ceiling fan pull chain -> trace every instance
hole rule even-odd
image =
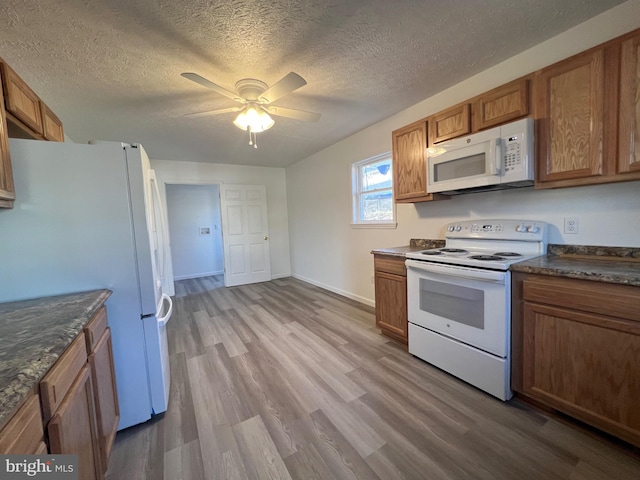
[[[252,137],[252,133],[250,128],[247,129],[249,133],[249,145],[253,145]]]
[[[256,133],[252,134],[254,135],[254,148],[257,149],[257,135]]]

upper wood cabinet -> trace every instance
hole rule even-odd
[[[446,198],[445,196],[429,194],[427,192],[427,123],[424,119],[392,132],[394,197],[397,203],[408,203],[428,201]]]
[[[63,125],[59,118],[55,115],[47,105],[40,101],[40,105],[43,124],[43,135],[46,140],[53,141],[64,142],[64,136]]]
[[[2,70],[2,75],[6,108],[7,112],[23,123],[36,133],[42,135],[43,133],[43,126],[40,99],[36,94],[6,63],[2,62],[0,66]]]
[[[0,99],[4,100],[0,102],[0,208],[13,208],[15,194],[8,138],[10,137],[64,142],[63,124],[45,103],[41,101],[37,95],[16,73],[16,72],[0,58]]]
[[[534,81],[537,157],[536,188],[566,187],[633,180],[640,180],[640,85],[640,33],[636,31],[536,72]]]
[[[450,139],[465,135],[471,132],[470,116],[470,106],[468,102],[448,109],[432,116],[428,118],[429,132],[429,144],[430,146]]]
[[[529,78],[522,78],[496,88],[477,97],[473,102],[471,106],[472,130],[474,132],[493,127],[527,116],[529,113]]]
[[[538,182],[547,182],[559,180],[579,179],[603,174],[604,108],[604,47],[577,56],[544,69],[536,74],[535,87],[537,127],[536,136],[537,150]]]
[[[15,193],[13,179],[12,167],[9,148],[7,123],[5,110],[3,101],[1,101],[3,94],[2,82],[0,82],[0,207],[7,208],[12,208],[15,200]],[[2,73],[0,69],[0,77]]]
[[[619,125],[619,152],[616,173],[623,174],[640,172],[640,34],[623,42],[621,48],[620,106]]]

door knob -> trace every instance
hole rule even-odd
[[[268,236],[264,236],[264,240],[268,240]]]

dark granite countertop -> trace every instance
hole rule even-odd
[[[424,239],[411,239],[408,246],[374,249],[370,252],[373,254],[380,254],[404,257],[406,253],[423,250],[444,247],[445,242],[444,240]]]
[[[564,277],[609,283],[636,286],[640,286],[640,248],[587,246],[565,245],[548,245],[548,255],[517,263],[511,265],[510,270],[518,272]]]
[[[110,290],[95,290],[91,291],[0,304],[0,429],[22,403],[24,399],[81,331],[85,325],[111,294]]]

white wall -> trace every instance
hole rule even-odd
[[[151,164],[156,173],[166,211],[166,202],[165,185],[170,184],[239,184],[266,185],[267,195],[271,267],[272,279],[291,275],[287,203],[287,192],[284,169],[280,168],[257,167],[164,160],[151,160]],[[169,281],[166,289],[168,294],[173,295],[173,282]],[[169,265],[168,279],[173,279],[173,266]]]
[[[166,196],[173,271],[175,280],[200,277],[222,273],[224,268],[222,242],[219,185],[198,185],[166,184]],[[201,232],[202,228],[208,229],[208,235]]]
[[[410,238],[444,238],[443,225],[451,221],[480,218],[523,218],[545,221],[552,224],[549,237],[550,243],[560,243],[640,247],[640,182],[539,191],[523,190],[481,193],[462,196],[440,202],[417,204],[401,204],[397,206],[398,228],[393,230],[373,229],[354,229],[350,227],[350,208],[351,196],[350,167],[352,163],[391,150],[391,134],[393,130],[514,79],[639,27],[640,23],[640,1],[632,0],[403,111],[287,168],[286,173],[288,192],[292,272],[294,276],[373,305],[374,291],[372,282],[373,268],[371,249],[407,245]],[[576,235],[563,235],[562,226],[564,216],[578,216],[580,233]]]

